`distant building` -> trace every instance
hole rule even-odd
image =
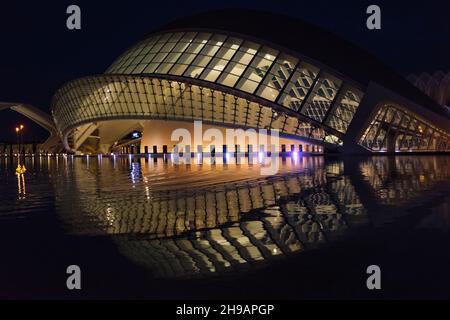
[[[418,88],[430,97],[439,104],[448,108],[450,108],[450,72],[445,73],[442,71],[438,71],[431,75],[425,72],[419,75],[410,75],[407,79]]]

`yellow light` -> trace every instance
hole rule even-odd
[[[23,130],[24,129],[24,125],[21,124],[20,126],[20,130]]]
[[[26,165],[22,165],[22,167],[19,163],[18,166],[16,169],[16,173],[17,175],[21,175],[25,174],[26,170],[27,170],[25,166]]]
[[[16,132],[19,132],[19,128],[17,127],[15,128]]]

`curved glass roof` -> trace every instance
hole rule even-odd
[[[363,95],[361,91],[327,71],[283,52],[254,42],[222,34],[199,32],[166,32],[152,35],[129,49],[108,68],[106,74],[146,74],[160,74],[197,79],[244,92],[262,98],[299,113],[341,133],[345,133],[358,107]]]
[[[191,121],[196,120],[227,126],[237,126],[253,128],[275,129],[287,136],[310,139],[318,143],[339,145],[343,142],[336,136],[326,131],[319,125],[311,124],[284,112],[280,112],[269,106],[258,103],[218,90],[201,87],[197,85],[153,77],[147,77],[116,75],[104,75],[79,79],[69,82],[56,92],[52,105],[52,111],[58,131],[67,145],[67,134],[74,128],[90,122],[119,119],[155,119]]]

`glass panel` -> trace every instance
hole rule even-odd
[[[238,89],[245,91],[249,93],[253,93],[266,74],[269,69],[273,63],[278,52],[272,49],[265,47],[259,51],[249,67],[247,69],[244,74],[242,79],[238,83],[236,87]]]
[[[315,67],[308,64],[302,63],[297,69],[286,87],[280,97],[279,102],[284,106],[294,110],[299,110],[304,99],[314,83],[319,71],[319,69]]]
[[[242,74],[254,57],[258,49],[259,45],[247,41],[242,45],[233,57],[230,63],[229,63],[219,79],[218,78],[218,83],[233,87],[238,79]]]
[[[316,84],[310,97],[303,108],[302,107],[301,113],[317,121],[322,122],[336,95],[338,90],[341,85],[342,81],[328,74],[324,74],[319,80]]]
[[[362,92],[356,89],[352,88],[346,88],[342,96],[335,105],[332,110],[329,118],[327,122],[327,125],[343,133],[345,133],[359,105],[362,98]]]
[[[200,76],[201,79],[209,81],[215,82],[218,77],[225,68],[230,60],[236,53],[242,41],[238,39],[232,38],[224,43],[210,63],[207,69],[206,68]]]
[[[189,68],[185,65],[177,65],[172,69],[171,73],[177,75],[183,74],[185,76],[196,78],[200,76],[200,75],[204,69],[212,59],[212,57],[216,54],[223,44],[226,37],[222,35],[214,35],[203,47],[197,56],[192,62],[187,61],[183,63],[191,63],[191,67],[190,65]]]
[[[258,91],[257,95],[272,101],[275,101],[292,73],[294,68],[297,63],[297,59],[290,57],[291,56],[282,55],[277,60],[273,67],[271,68],[270,73],[266,76],[262,85]]]

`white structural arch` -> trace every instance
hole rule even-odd
[[[13,110],[23,115],[47,130],[50,134],[49,138],[40,146],[40,149],[44,151],[50,151],[57,147],[61,140],[60,139],[54,124],[52,117],[48,114],[32,105],[24,103],[0,102],[0,111],[7,109]]]

